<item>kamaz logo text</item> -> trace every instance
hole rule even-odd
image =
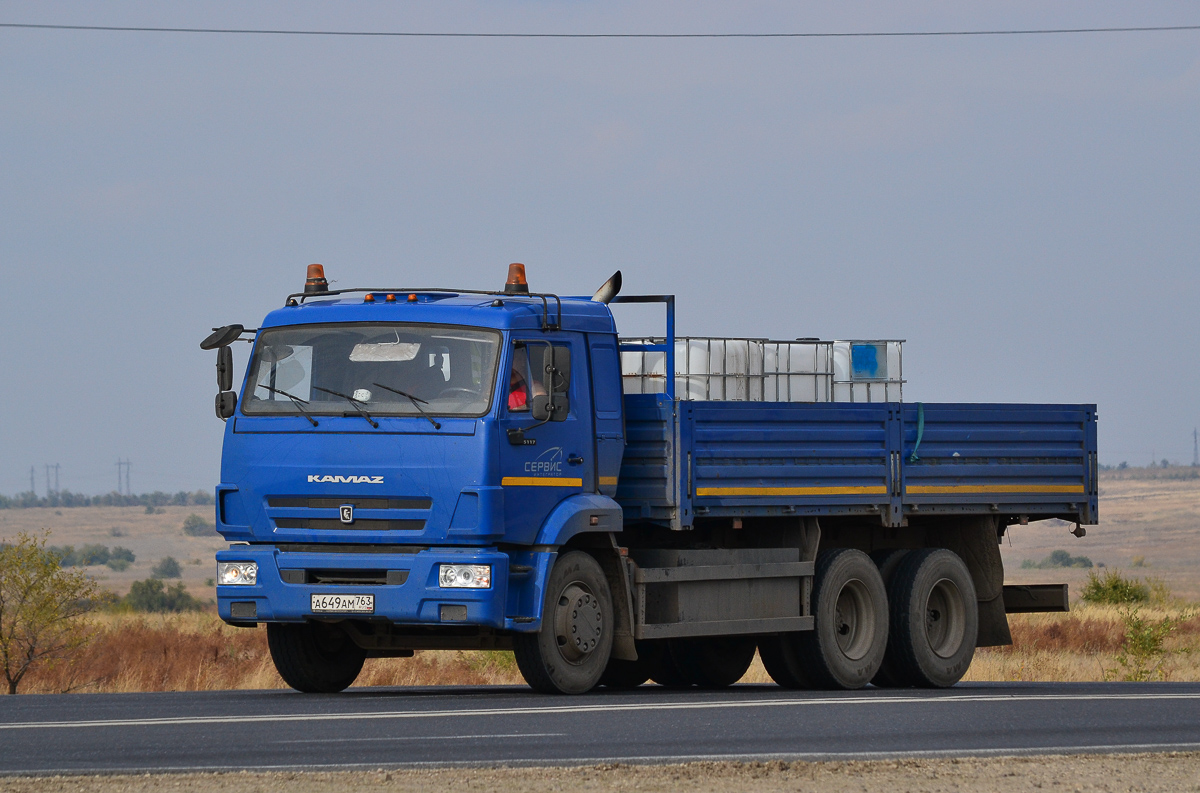
[[[308,475],[307,480],[310,483],[341,483],[364,484],[384,484],[384,476],[363,476],[351,475],[347,476],[341,475],[334,476],[328,475]]]

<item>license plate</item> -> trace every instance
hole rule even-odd
[[[365,613],[369,614],[374,612],[374,594],[311,594],[311,611],[315,613]]]

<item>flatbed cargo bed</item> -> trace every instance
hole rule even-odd
[[[784,515],[871,516],[888,526],[902,526],[910,516],[992,514],[1015,521],[1054,518],[1094,524],[1098,500],[1096,414],[1095,405],[907,403],[791,403],[672,400],[661,394],[625,395],[627,442],[616,496],[628,521],[646,520],[679,529],[691,526],[696,518]]]

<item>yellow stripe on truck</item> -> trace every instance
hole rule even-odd
[[[1001,485],[915,485],[906,487],[906,494],[942,494],[946,495],[957,494],[1007,493],[1058,493],[1085,494],[1085,489],[1083,485],[1048,485],[1024,484],[1005,484]]]
[[[601,476],[599,479],[599,484],[603,486],[607,485],[614,486],[618,484],[618,477],[610,477]]]
[[[552,487],[582,487],[582,478],[527,477],[502,477],[501,486],[529,486]]]
[[[829,495],[887,495],[887,486],[875,486],[806,487],[703,487],[696,490],[697,497],[710,496],[806,496]]]

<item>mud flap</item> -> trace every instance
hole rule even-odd
[[[630,561],[622,555],[614,537],[609,534],[612,545],[611,551],[596,549],[595,557],[603,570],[610,587],[615,619],[614,633],[611,657],[619,660],[634,661],[638,660],[633,631],[633,599],[632,575],[629,569]]]

